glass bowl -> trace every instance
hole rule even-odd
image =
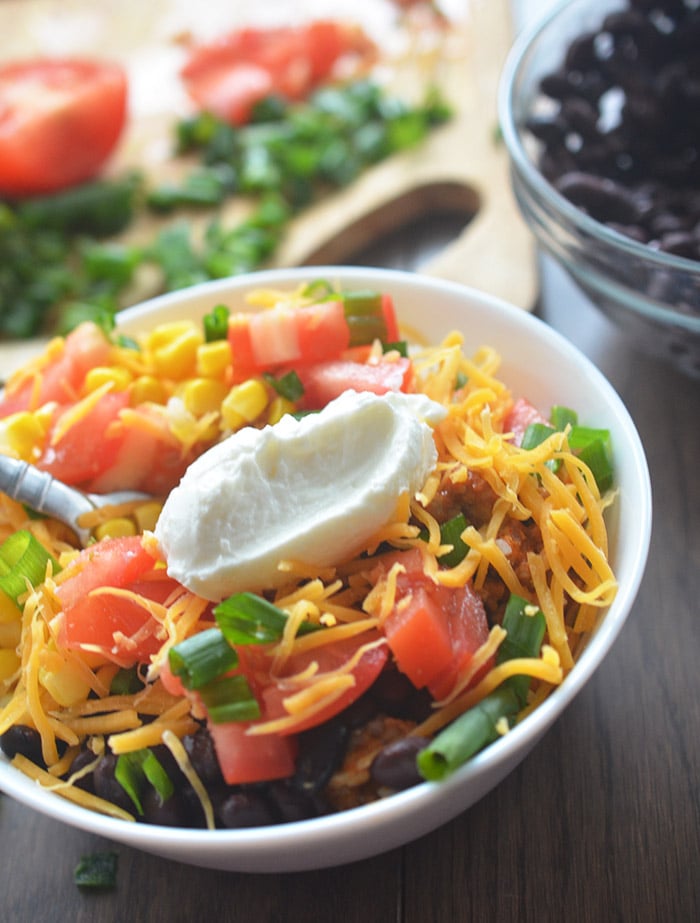
[[[510,156],[512,184],[520,209],[543,251],[554,259],[592,302],[614,322],[637,347],[666,360],[690,376],[700,377],[700,261],[657,249],[653,241],[642,243],[595,219],[557,191],[539,168],[544,145],[528,129],[529,122],[552,115],[553,100],[542,93],[539,85],[544,76],[562,70],[566,54],[573,40],[598,31],[607,14],[629,9],[624,0],[575,0],[557,5],[548,16],[518,37],[504,66],[499,91],[499,118],[503,137]]]

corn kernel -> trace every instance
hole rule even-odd
[[[166,328],[170,331],[171,335],[162,337],[162,341],[157,337],[158,329],[153,336],[157,344],[153,348],[153,360],[155,369],[158,374],[177,380],[181,380],[191,375],[196,367],[197,349],[203,342],[203,334],[193,325],[188,323],[165,325],[158,330]]]
[[[85,680],[84,675],[72,662],[64,660],[60,655],[53,656],[49,653],[50,665],[39,669],[39,682],[49,693],[54,700],[62,707],[68,707],[84,700],[89,694],[90,688]]]
[[[235,430],[253,421],[263,412],[268,402],[268,393],[264,384],[259,379],[249,379],[233,387],[223,401],[221,405],[222,421],[224,426],[231,430]]]
[[[189,320],[175,321],[159,324],[150,331],[145,339],[145,349],[149,351],[155,351],[163,347],[168,345],[183,335],[197,330],[193,322]],[[200,336],[203,341],[203,335]]]
[[[20,411],[10,415],[2,421],[2,432],[0,440],[7,449],[9,454],[26,461],[36,461],[36,455],[43,445],[47,430],[46,421],[42,415],[26,411]]]
[[[207,413],[218,412],[229,390],[226,385],[222,382],[204,378],[193,378],[184,383],[178,391],[186,409],[196,417],[200,417]]]
[[[126,517],[115,517],[97,526],[94,531],[95,536],[98,540],[102,540],[106,538],[115,538],[137,535],[137,530],[135,522],[131,519]]]
[[[16,673],[20,666],[21,661],[15,650],[0,649],[0,683],[8,680]]]
[[[227,340],[219,340],[209,343],[205,343],[198,347],[197,354],[196,369],[198,375],[207,378],[222,378],[231,362],[231,349]]]
[[[16,603],[0,588],[0,625],[20,620],[22,612]]]
[[[272,425],[276,423],[285,415],[294,411],[295,407],[294,403],[279,395],[274,398],[270,404],[268,416],[268,423]]]
[[[130,395],[130,401],[132,408],[146,402],[164,405],[170,396],[166,387],[161,381],[152,376],[145,375],[139,377],[134,381]]]
[[[155,501],[145,503],[137,507],[134,511],[134,517],[138,532],[153,531],[162,508],[162,504]]]
[[[88,393],[95,391],[106,383],[111,383],[113,391],[124,391],[128,388],[132,381],[132,375],[127,369],[116,366],[110,367],[98,366],[89,370],[85,378],[84,390]]]

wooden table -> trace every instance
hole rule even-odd
[[[45,818],[4,797],[0,801],[0,918],[8,923],[207,920],[304,923],[342,918],[343,923],[490,921],[592,921],[683,923],[697,918],[700,907],[700,800],[696,791],[700,772],[700,709],[697,671],[699,632],[697,591],[700,566],[700,489],[696,466],[700,453],[700,382],[689,381],[656,361],[630,351],[619,332],[548,271],[544,318],[583,348],[612,380],[637,424],[648,455],[654,491],[655,520],[649,565],[635,609],[609,657],[568,711],[518,769],[472,809],[425,838],[380,857],[339,868],[301,874],[257,875],[216,872],[175,864],[118,845],[118,883],[115,892],[82,894],[73,883],[73,871],[81,856],[113,845]],[[387,257],[393,265],[414,262],[414,248],[394,242]]]

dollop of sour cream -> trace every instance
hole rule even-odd
[[[412,496],[421,489],[438,460],[432,429],[447,414],[444,407],[423,395],[398,393],[380,395],[347,391],[316,414],[297,419],[290,415],[263,429],[245,427],[206,452],[189,467],[178,486],[169,494],[154,532],[171,576],[201,597],[217,602],[235,592],[280,586],[290,578],[278,565],[285,559],[324,567],[338,564],[359,552],[379,529],[392,519],[400,496],[407,492]]]

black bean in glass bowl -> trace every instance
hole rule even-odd
[[[499,101],[499,113],[504,140],[510,154],[512,185],[520,207],[543,250],[562,265],[588,298],[624,330],[627,337],[644,350],[663,357],[688,374],[700,377],[700,0],[574,0],[558,5],[544,21],[517,39],[503,71]]]

